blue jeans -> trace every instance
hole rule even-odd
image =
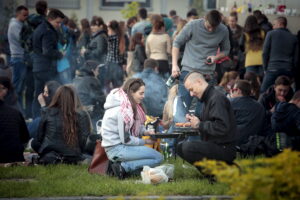
[[[13,85],[18,96],[18,101],[22,108],[22,93],[24,88],[26,76],[27,71],[27,67],[23,58],[19,58],[11,57],[10,63],[12,67],[13,71],[13,75],[12,79]]]
[[[263,67],[262,65],[256,65],[252,66],[248,66],[244,68],[246,68],[246,72],[252,72],[256,74],[258,76],[263,77],[264,74]]]
[[[39,125],[41,120],[41,117],[39,117],[35,118],[32,122],[28,123],[27,122],[27,127],[29,132],[30,138],[32,138],[36,139]]]
[[[145,146],[129,146],[121,144],[115,146],[107,148],[105,150],[109,159],[110,160],[114,162],[121,162],[121,166],[124,168],[127,173],[136,171],[137,170],[142,169],[144,165],[145,166],[153,167],[157,166],[163,161],[163,157],[160,153],[153,149]]]
[[[261,87],[260,92],[262,93],[266,91],[270,86],[274,84],[276,79],[280,76],[283,75],[287,76],[291,78],[293,77],[292,71],[282,70],[278,70],[274,71],[266,71]]]
[[[71,68],[69,68],[61,72],[58,72],[58,75],[60,83],[64,85],[64,84],[68,84],[72,82],[71,72]]]

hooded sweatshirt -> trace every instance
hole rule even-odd
[[[277,132],[285,132],[287,135],[292,136],[300,136],[300,110],[295,104],[284,102],[280,102],[275,105],[275,111],[272,116],[271,120],[272,124],[272,129]]]
[[[101,132],[102,138],[102,146],[105,148],[111,147],[120,144],[122,144],[134,146],[140,146],[145,144],[145,141],[142,139],[131,135],[130,132],[126,132],[124,122],[120,111],[121,109],[120,105],[121,103],[119,94],[118,89],[113,89],[109,94],[106,99],[106,101],[104,105],[105,113],[102,122]],[[141,125],[140,135],[142,135],[145,131],[145,127]]]

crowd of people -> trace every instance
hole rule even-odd
[[[296,37],[287,28],[287,19],[282,16],[277,17],[271,24],[261,11],[257,10],[247,16],[244,26],[238,25],[238,14],[233,12],[226,16],[216,10],[211,10],[203,17],[199,17],[195,8],[189,11],[185,19],[178,17],[175,10],[170,11],[169,16],[162,14],[148,14],[146,8],[140,8],[137,16],[131,17],[126,22],[113,20],[106,22],[99,16],[95,16],[90,20],[82,19],[78,25],[56,8],[49,8],[46,1],[41,0],[36,3],[36,13],[29,14],[28,8],[22,5],[16,8],[15,17],[11,19],[7,33],[10,53],[0,58],[0,138],[0,163],[24,161],[23,153],[25,144],[30,140],[30,146],[39,156],[39,162],[45,164],[62,162],[69,163],[77,163],[92,156],[87,146],[87,139],[98,131],[102,139],[102,146],[112,164],[113,174],[121,179],[140,170],[146,165],[152,167],[159,165],[163,160],[162,154],[144,144],[153,144],[155,140],[141,138],[159,131],[172,134],[176,122],[190,122],[192,128],[198,129],[200,136],[188,138],[182,141],[168,141],[176,154],[191,164],[204,158],[219,160],[232,164],[238,151],[243,155],[262,153],[258,151],[262,142],[270,141],[279,133],[284,133],[289,141],[289,147],[295,150],[300,150],[300,122],[299,47],[300,31]],[[160,121],[155,129],[145,129],[146,115],[157,117]],[[101,128],[96,126],[101,119]]]

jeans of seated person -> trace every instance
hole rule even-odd
[[[32,122],[27,123],[27,127],[29,132],[30,138],[36,138],[38,130],[39,124],[41,120],[41,117],[39,117],[35,118]]]
[[[71,68],[69,68],[63,71],[58,73],[59,82],[64,85],[64,84],[68,84],[72,82],[71,72]]]
[[[290,79],[291,77],[292,79],[293,75],[292,71],[282,70],[277,70],[275,71],[266,71],[261,87],[260,92],[261,93],[265,92],[269,87],[275,83],[276,78],[282,75],[288,76]]]
[[[22,100],[23,96],[22,95],[25,83],[26,76],[27,72],[27,66],[23,58],[13,57],[12,57],[10,61],[10,65],[12,66],[12,82],[15,89],[16,93],[18,97],[18,101],[22,108],[23,108]]]
[[[142,170],[143,166],[155,167],[159,165],[163,160],[163,158],[162,154],[155,150],[151,148],[144,146],[131,146],[120,144],[112,147],[106,148],[105,149],[107,155],[109,159],[113,162],[121,162],[121,166],[125,169],[126,173],[130,173],[135,171],[138,170]]]

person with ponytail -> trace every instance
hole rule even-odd
[[[116,20],[113,20],[108,23],[108,49],[106,61],[107,71],[106,76],[107,74],[107,84],[108,84],[112,83],[112,87],[115,88],[120,87],[123,83],[123,76],[124,74],[122,66],[124,60],[125,48],[125,38],[124,34],[120,25]]]
[[[141,103],[144,97],[145,85],[141,78],[132,78],[127,80],[121,88],[117,88],[112,90],[107,97],[105,104],[104,103],[105,112],[102,123],[101,131],[102,139],[102,144],[110,161],[114,163],[111,165],[114,175],[123,180],[126,176],[142,170],[143,166],[155,167],[161,163],[163,159],[162,155],[154,149],[144,146],[146,144],[152,144],[155,142],[150,139],[142,139],[141,136],[146,135],[154,134],[154,131],[147,131],[144,126],[146,118],[144,110]]]
[[[49,106],[44,110],[37,135],[37,138],[32,141],[32,148],[40,155],[40,163],[45,164],[70,163],[74,164],[84,159],[83,153],[87,138],[91,131],[90,124],[91,126],[90,119],[87,113],[81,109],[80,103],[74,89],[70,86],[65,85],[58,88]]]

